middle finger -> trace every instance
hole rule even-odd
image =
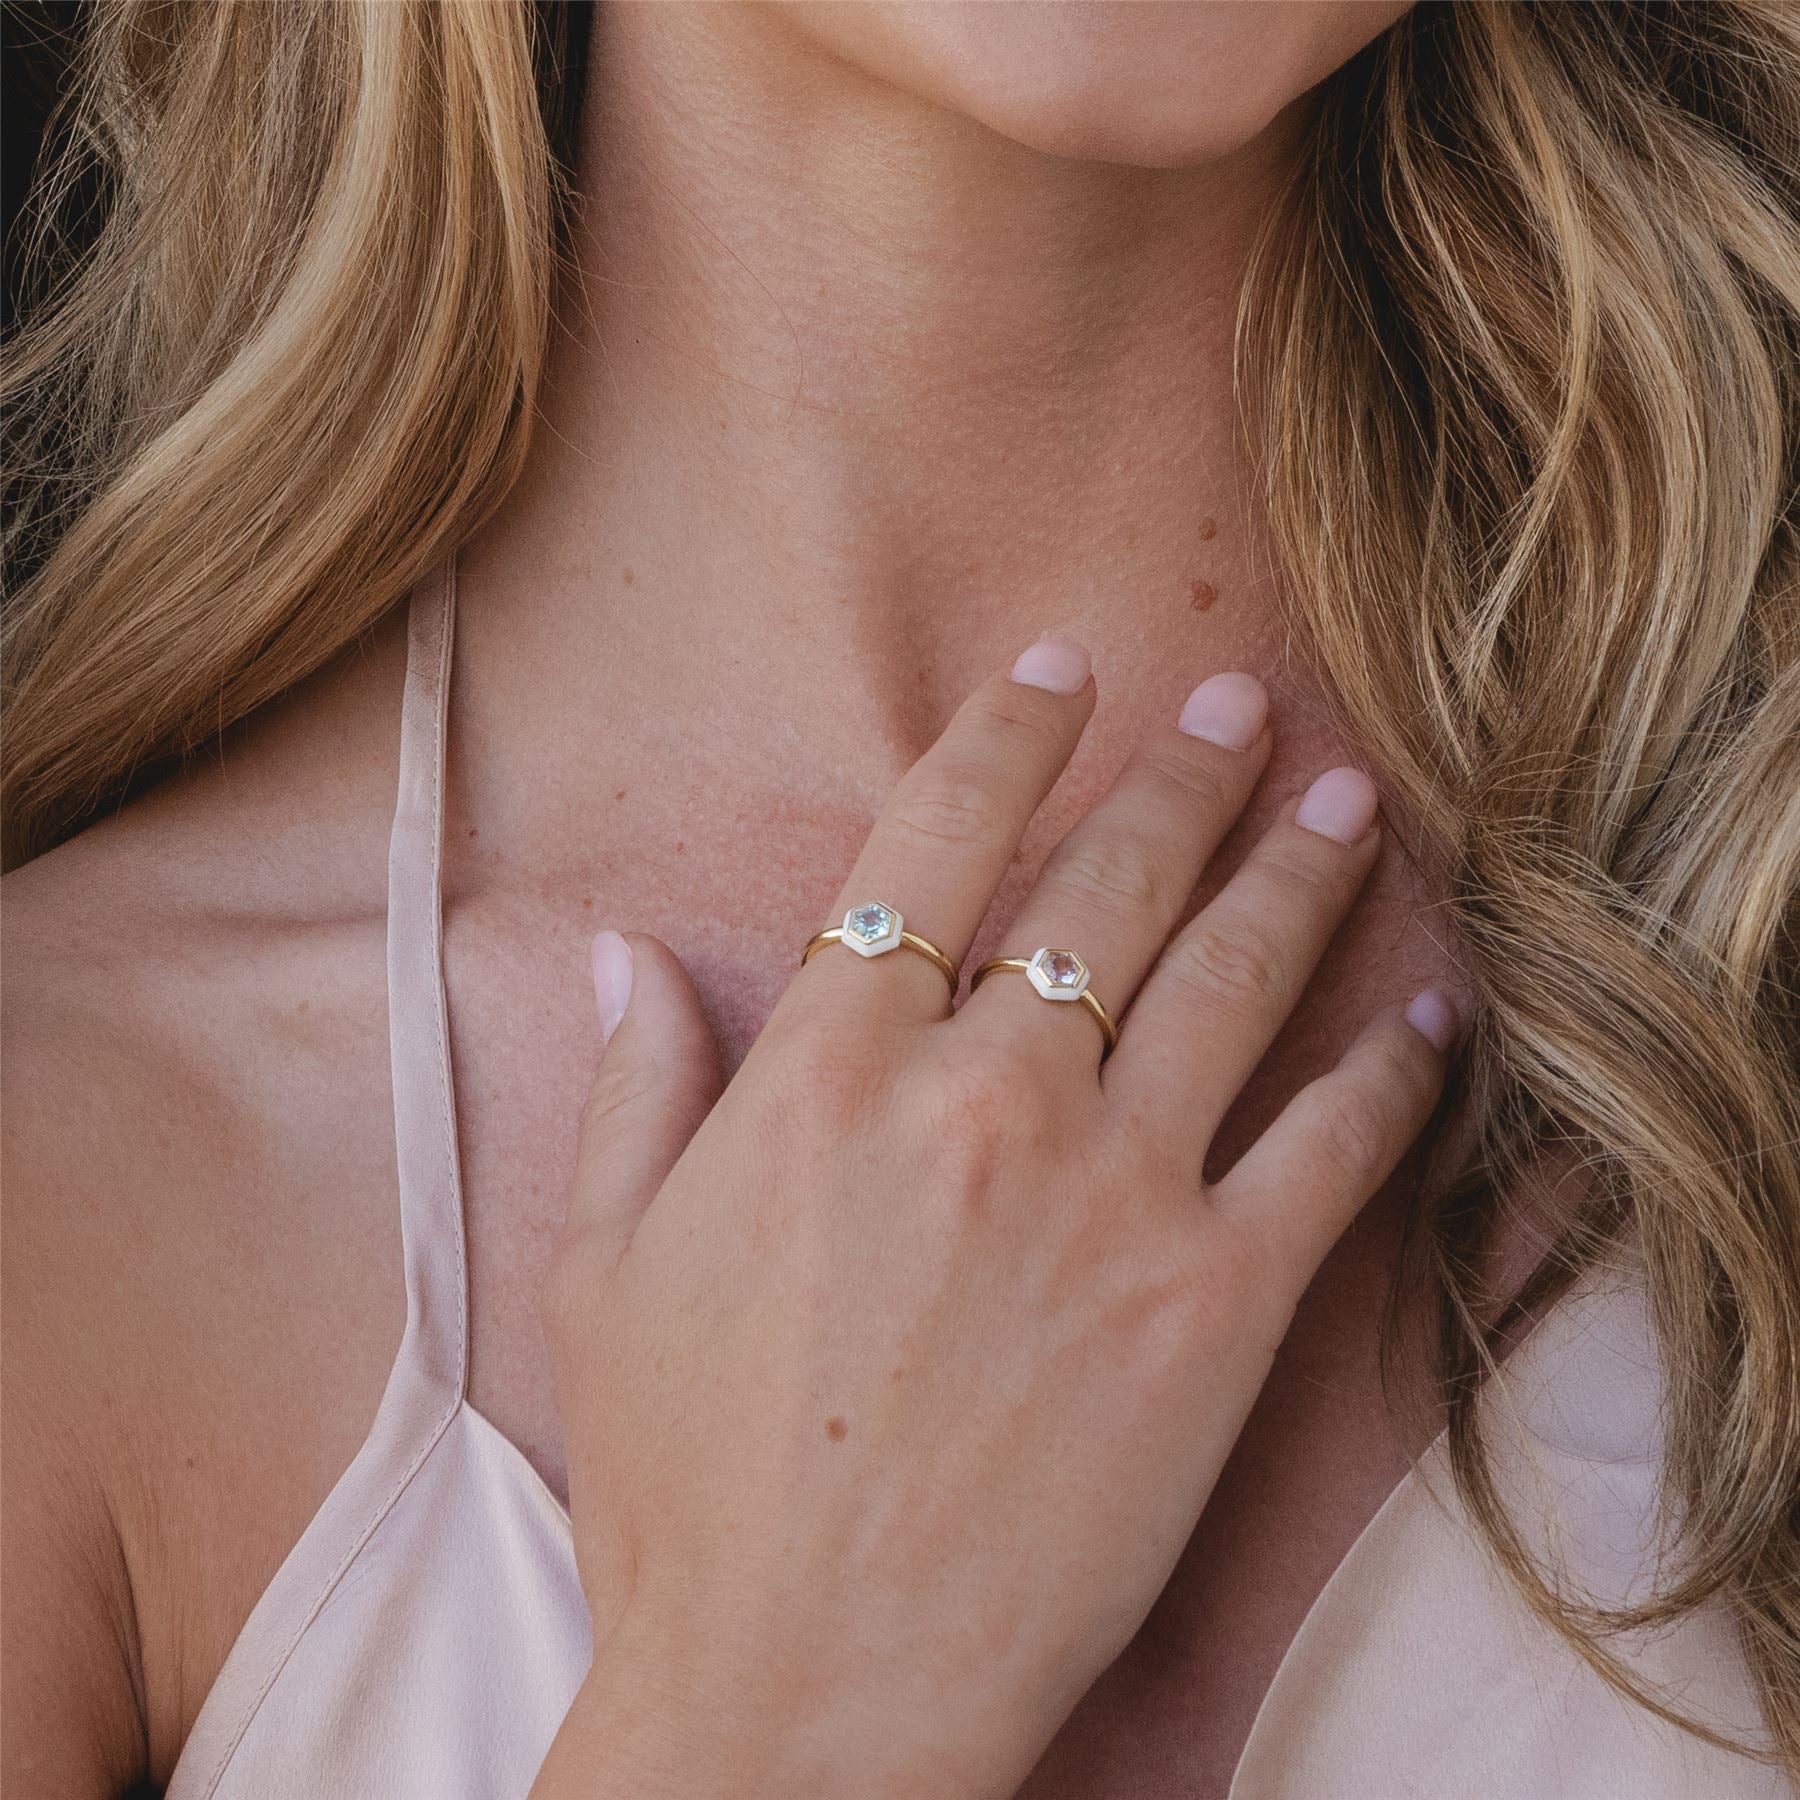
[[[1180,918],[1211,855],[1238,817],[1266,763],[1271,745],[1266,691],[1254,675],[1232,671],[1213,676],[1190,695],[1178,718],[1151,731],[1108,792],[1054,850],[1007,937],[1006,955],[1028,959],[1040,946],[1073,950],[1088,967],[1092,992],[1117,1020]],[[960,1018],[985,1030],[1030,1031],[1046,1055],[1061,1060],[1071,1055],[1069,1032],[1098,1033],[1096,1022],[1075,1005],[1051,1009],[1069,1015],[1060,1027],[1022,1010],[1040,998],[1020,975],[996,972],[965,1004]]]

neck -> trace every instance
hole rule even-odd
[[[652,732],[679,718],[684,757],[740,766],[763,746],[794,777],[797,734],[821,769],[876,743],[872,798],[927,744],[967,687],[1043,631],[1071,632],[1091,643],[1102,688],[1148,683],[1170,695],[1266,637],[1267,604],[1257,598],[1229,375],[1232,326],[1243,259],[1294,154],[1292,113],[1229,159],[1196,168],[1150,169],[1048,156],[877,80],[803,42],[771,7],[634,5],[597,8],[578,177],[583,209],[529,468],[501,513],[462,553],[464,653],[483,742],[532,773],[534,788],[595,766],[624,721]]]

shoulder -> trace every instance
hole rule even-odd
[[[199,1697],[163,1672],[215,1668],[257,1590],[355,1447],[398,1334],[397,1251],[384,1178],[392,1159],[385,1049],[384,824],[392,799],[388,730],[343,733],[325,757],[304,700],[299,711],[241,734],[207,767],[171,783],[12,874],[0,889],[0,1024],[6,1091],[1,1159],[6,1392],[7,1564],[38,1571],[9,1601],[64,1622],[114,1713],[121,1681],[153,1768],[165,1768]],[[75,1673],[36,1656],[7,1660],[22,1681],[36,1668],[62,1694]],[[334,1383],[347,1400],[341,1412],[305,1402]],[[359,1329],[319,1298],[338,1292]]]
[[[0,957],[5,1075],[6,1275],[21,1317],[33,1330],[79,1331],[86,1351],[67,1378],[92,1377],[84,1363],[138,1328],[178,1340],[191,1301],[181,1264],[230,1225],[224,1208],[248,1190],[295,1098],[308,1090],[302,1072],[329,1059],[332,1035],[366,1019],[371,975],[380,973],[373,915],[319,918],[281,912],[243,878],[252,863],[306,891],[310,873],[260,833],[229,838],[150,803],[97,827],[5,879]]]
[[[216,756],[7,876],[0,888],[0,1027],[5,1039],[8,1264],[28,1316],[50,1311],[33,1298],[51,1292],[124,1332],[139,1322],[177,1338],[190,1295],[180,1267],[196,1253],[195,1231],[217,1236],[275,1158],[286,1167],[313,1147],[298,1124],[320,1076],[351,1054],[367,1059],[369,1028],[384,1022],[384,818],[391,805],[391,770],[364,767],[352,743],[321,759],[305,705],[236,736]]]

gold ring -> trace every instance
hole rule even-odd
[[[1038,949],[1030,958],[998,958],[986,962],[974,972],[970,983],[972,993],[990,973],[1001,970],[1024,973],[1040,998],[1055,1002],[1077,1002],[1083,1006],[1100,1026],[1104,1041],[1102,1061],[1114,1050],[1118,1039],[1118,1030],[1107,1009],[1090,987],[1090,972],[1084,960],[1071,950],[1046,946]]]
[[[849,908],[841,925],[822,930],[809,940],[802,953],[801,967],[826,944],[837,943],[861,956],[871,957],[904,947],[929,959],[945,978],[953,1000],[959,983],[959,969],[937,945],[905,928],[900,911],[881,902],[870,902]]]

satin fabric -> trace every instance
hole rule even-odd
[[[592,1644],[566,1513],[519,1452],[467,1402],[467,1285],[454,1104],[442,972],[439,889],[445,725],[456,597],[454,560],[421,581],[411,597],[398,798],[389,859],[388,965],[392,1066],[407,1304],[405,1333],[370,1435],[256,1605],[203,1706],[167,1791],[176,1800],[521,1800],[585,1672]],[[1430,1449],[1358,1538],[1307,1616],[1264,1700],[1229,1792],[1231,1800],[1772,1800],[1793,1790],[1771,1766],[1705,1745],[1621,1698],[1527,1609],[1489,1561],[1455,1498],[1441,1442]],[[1556,1545],[1573,1575],[1602,1601],[1640,1590],[1655,1557],[1660,1377],[1640,1289],[1626,1268],[1572,1296],[1532,1333],[1485,1399],[1505,1490],[1540,1546]],[[1762,1742],[1753,1690],[1728,1616],[1706,1609],[1656,1637],[1623,1646],[1636,1673],[1725,1730]],[[1147,1776],[1144,1800],[1178,1791]]]

